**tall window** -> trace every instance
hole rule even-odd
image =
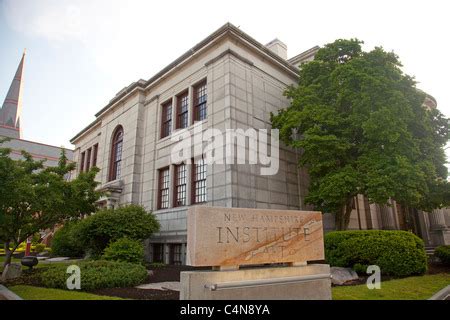
[[[95,144],[93,147],[93,152],[92,165],[94,168],[97,164],[97,160],[98,148],[98,144]]]
[[[181,265],[182,261],[182,245],[180,244],[171,244],[170,247],[170,264]]]
[[[153,262],[163,262],[164,260],[164,245],[162,244],[153,244]]]
[[[162,169],[159,170],[159,178],[158,185],[159,183],[158,192],[158,209],[165,209],[169,207],[169,186],[170,182],[169,171],[169,167]]]
[[[203,158],[202,158],[195,163],[192,161],[193,165],[192,176],[193,174],[192,183],[192,201],[195,205],[195,203],[200,203],[208,201],[207,200],[206,185],[206,180],[207,166]]]
[[[80,172],[83,172],[84,171],[85,157],[85,152],[82,152],[81,155],[80,170]]]
[[[110,168],[109,181],[112,181],[121,178],[121,163],[122,159],[123,139],[123,128],[120,126],[116,128],[116,129],[113,135],[111,153],[110,164]]]
[[[89,171],[91,163],[92,148],[89,148],[87,151],[86,167],[86,171]]]
[[[206,80],[194,87],[194,118],[193,116],[194,121],[198,121],[206,119],[207,113],[207,91]]]
[[[175,175],[174,179],[175,183],[174,194],[174,207],[178,206],[182,206],[186,205],[186,184],[187,180],[186,173],[186,166],[185,164],[175,165]]]
[[[177,129],[184,128],[188,127],[188,113],[189,105],[188,92],[185,93],[177,97],[177,118],[176,127]]]
[[[169,101],[162,106],[162,119],[161,134],[161,138],[167,137],[171,134],[172,126],[172,101]]]

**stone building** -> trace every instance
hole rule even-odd
[[[32,155],[33,159],[38,160],[45,160],[44,166],[57,166],[61,151],[61,147],[58,147],[42,143],[26,140],[22,138],[22,129],[20,121],[21,117],[23,88],[24,84],[23,77],[24,73],[25,53],[24,52],[12,82],[6,96],[0,112],[0,137],[6,137],[10,140],[4,143],[0,147],[7,147],[11,149],[10,157],[14,159],[22,159],[21,150],[26,151]],[[67,158],[72,161],[73,151],[65,148]]]
[[[203,131],[213,128],[223,131],[227,129],[270,129],[270,113],[287,106],[290,102],[282,95],[286,87],[297,82],[297,75],[301,64],[313,59],[318,47],[312,48],[287,60],[287,46],[277,38],[265,46],[229,23],[221,27],[148,80],[139,80],[122,89],[95,115],[96,119],[70,140],[75,146],[74,159],[78,164],[77,173],[96,165],[100,169],[97,178],[106,194],[97,205],[109,208],[131,203],[140,204],[154,212],[161,224],[160,232],[147,241],[147,256],[150,261],[163,261],[167,263],[184,264],[186,248],[186,214],[189,206],[194,205],[229,207],[288,209],[307,209],[303,203],[308,183],[308,174],[297,166],[299,154],[293,150],[280,145],[278,174],[272,175],[260,175],[261,164],[218,164],[206,165],[200,153],[181,164],[171,163],[171,151],[178,137],[187,132],[193,134],[200,124]],[[358,197],[351,221],[351,228],[402,228],[398,212],[390,208],[379,208]],[[256,147],[248,144],[247,151],[253,151]],[[332,227],[332,223],[327,216],[324,221]]]

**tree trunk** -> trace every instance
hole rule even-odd
[[[347,199],[346,203],[341,209],[339,213],[335,215],[335,222],[336,230],[340,231],[347,230],[349,223],[354,201],[354,197],[351,197]]]
[[[9,249],[10,242],[8,241],[4,243],[5,253],[5,259],[3,264],[3,268],[5,268],[8,264],[12,263],[11,262],[13,251]]]

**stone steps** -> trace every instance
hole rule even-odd
[[[431,256],[435,254],[434,253],[436,247],[428,246],[430,247],[425,247],[425,251],[427,255],[427,256]]]

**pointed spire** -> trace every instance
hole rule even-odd
[[[26,49],[24,49],[23,55],[16,72],[0,111],[0,127],[7,130],[1,130],[6,135],[5,131],[9,131],[7,135],[16,138],[21,138],[20,118],[21,114],[22,102],[23,80],[24,65],[24,61],[26,53]]]

